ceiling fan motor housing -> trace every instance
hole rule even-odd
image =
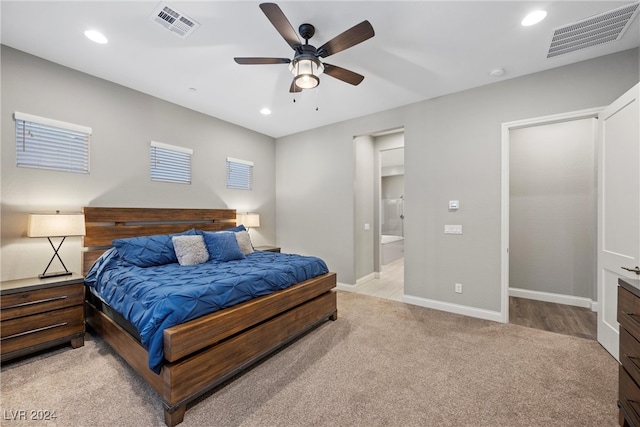
[[[308,39],[312,38],[315,33],[315,28],[312,24],[306,23],[304,23],[299,26],[299,33],[303,39],[308,42]]]

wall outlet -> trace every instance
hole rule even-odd
[[[462,284],[456,283],[455,286],[455,292],[458,293],[462,293]]]

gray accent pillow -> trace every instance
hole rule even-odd
[[[240,231],[235,233],[236,239],[241,250],[245,255],[252,253],[254,251],[253,247],[248,231]]]
[[[172,240],[176,256],[180,265],[185,266],[200,264],[209,260],[209,254],[203,239],[202,235],[189,235],[185,236],[176,236],[172,237]]]

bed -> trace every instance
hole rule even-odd
[[[298,283],[239,303],[161,330],[161,358],[159,363],[150,363],[153,356],[142,343],[144,335],[138,334],[134,325],[101,298],[96,298],[92,288],[87,285],[86,312],[86,324],[99,335],[147,382],[159,393],[163,403],[165,424],[174,426],[182,422],[188,404],[208,391],[324,322],[337,319],[336,292],[336,274],[327,271]],[[235,211],[228,209],[164,209],[84,207],[86,234],[84,238],[83,269],[86,275],[95,263],[99,264],[113,254],[112,242],[135,237],[187,233],[194,229],[212,232],[229,229],[235,226]],[[258,263],[265,261],[274,262],[273,256],[282,254],[256,253],[251,259]]]

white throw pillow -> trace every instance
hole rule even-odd
[[[186,235],[182,236],[176,236],[172,237],[174,248],[179,264],[182,266],[194,265],[203,263],[209,260],[209,255],[202,236],[200,235]]]
[[[245,255],[252,253],[254,251],[253,247],[248,231],[240,231],[235,233],[236,239],[241,250]]]

